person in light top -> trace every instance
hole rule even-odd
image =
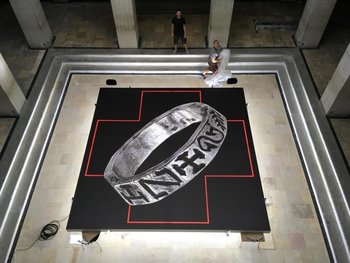
[[[214,40],[213,42],[213,46],[210,50],[209,56],[208,59],[208,67],[205,68],[201,74],[201,76],[204,80],[205,79],[207,74],[211,71],[213,73],[214,73],[218,70],[218,66],[220,62],[220,55],[223,49],[222,48],[218,40]]]

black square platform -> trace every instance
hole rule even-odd
[[[243,89],[239,88],[205,89],[151,89],[101,88],[99,95],[79,178],[67,226],[67,230],[111,230],[146,229],[169,230],[220,230],[266,232],[270,230],[250,128]],[[135,133],[151,120],[172,108],[190,102],[204,102],[223,114],[228,119],[228,129],[226,138],[217,155],[207,167],[189,183],[173,194],[156,203],[139,206],[129,206],[103,177],[104,170],[111,156]],[[195,128],[190,126],[172,137],[156,149],[140,169],[150,167],[158,163],[171,154],[191,136]]]

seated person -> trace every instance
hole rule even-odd
[[[208,60],[208,67],[205,68],[201,74],[201,76],[204,80],[206,75],[210,70],[213,74],[214,73],[218,70],[218,65],[221,59],[220,60],[220,55],[222,51],[222,48],[218,40],[214,40],[213,43],[213,47],[210,51],[209,57]]]

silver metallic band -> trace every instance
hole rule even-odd
[[[129,205],[142,205],[157,202],[178,190],[189,182],[197,175],[212,161],[219,150],[226,136],[227,130],[227,122],[225,117],[220,113],[208,105],[203,103],[194,102],[181,105],[170,110],[159,116],[147,124],[139,131],[132,136],[111,158],[104,172],[104,177],[124,199]],[[147,170],[138,174],[135,173],[140,166],[157,147],[174,134],[193,124],[200,122],[195,132],[185,144],[170,157]]]

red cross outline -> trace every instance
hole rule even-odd
[[[206,221],[134,221],[130,220],[131,216],[131,205],[128,206],[127,219],[127,224],[210,224],[209,202],[208,197],[208,178],[254,178],[255,176],[252,161],[250,147],[248,138],[247,133],[246,124],[245,120],[232,120],[227,120],[228,123],[238,122],[241,123],[244,131],[251,173],[252,174],[246,175],[220,174],[204,175],[205,202],[206,216]],[[96,136],[100,123],[121,122],[140,122],[142,117],[143,101],[145,93],[198,93],[199,98],[199,102],[202,103],[202,94],[201,90],[142,90],[140,96],[139,111],[137,119],[97,119],[93,135],[91,146],[89,152],[87,164],[85,171],[84,176],[91,177],[100,177],[104,174],[89,174],[88,172],[95,141]]]

